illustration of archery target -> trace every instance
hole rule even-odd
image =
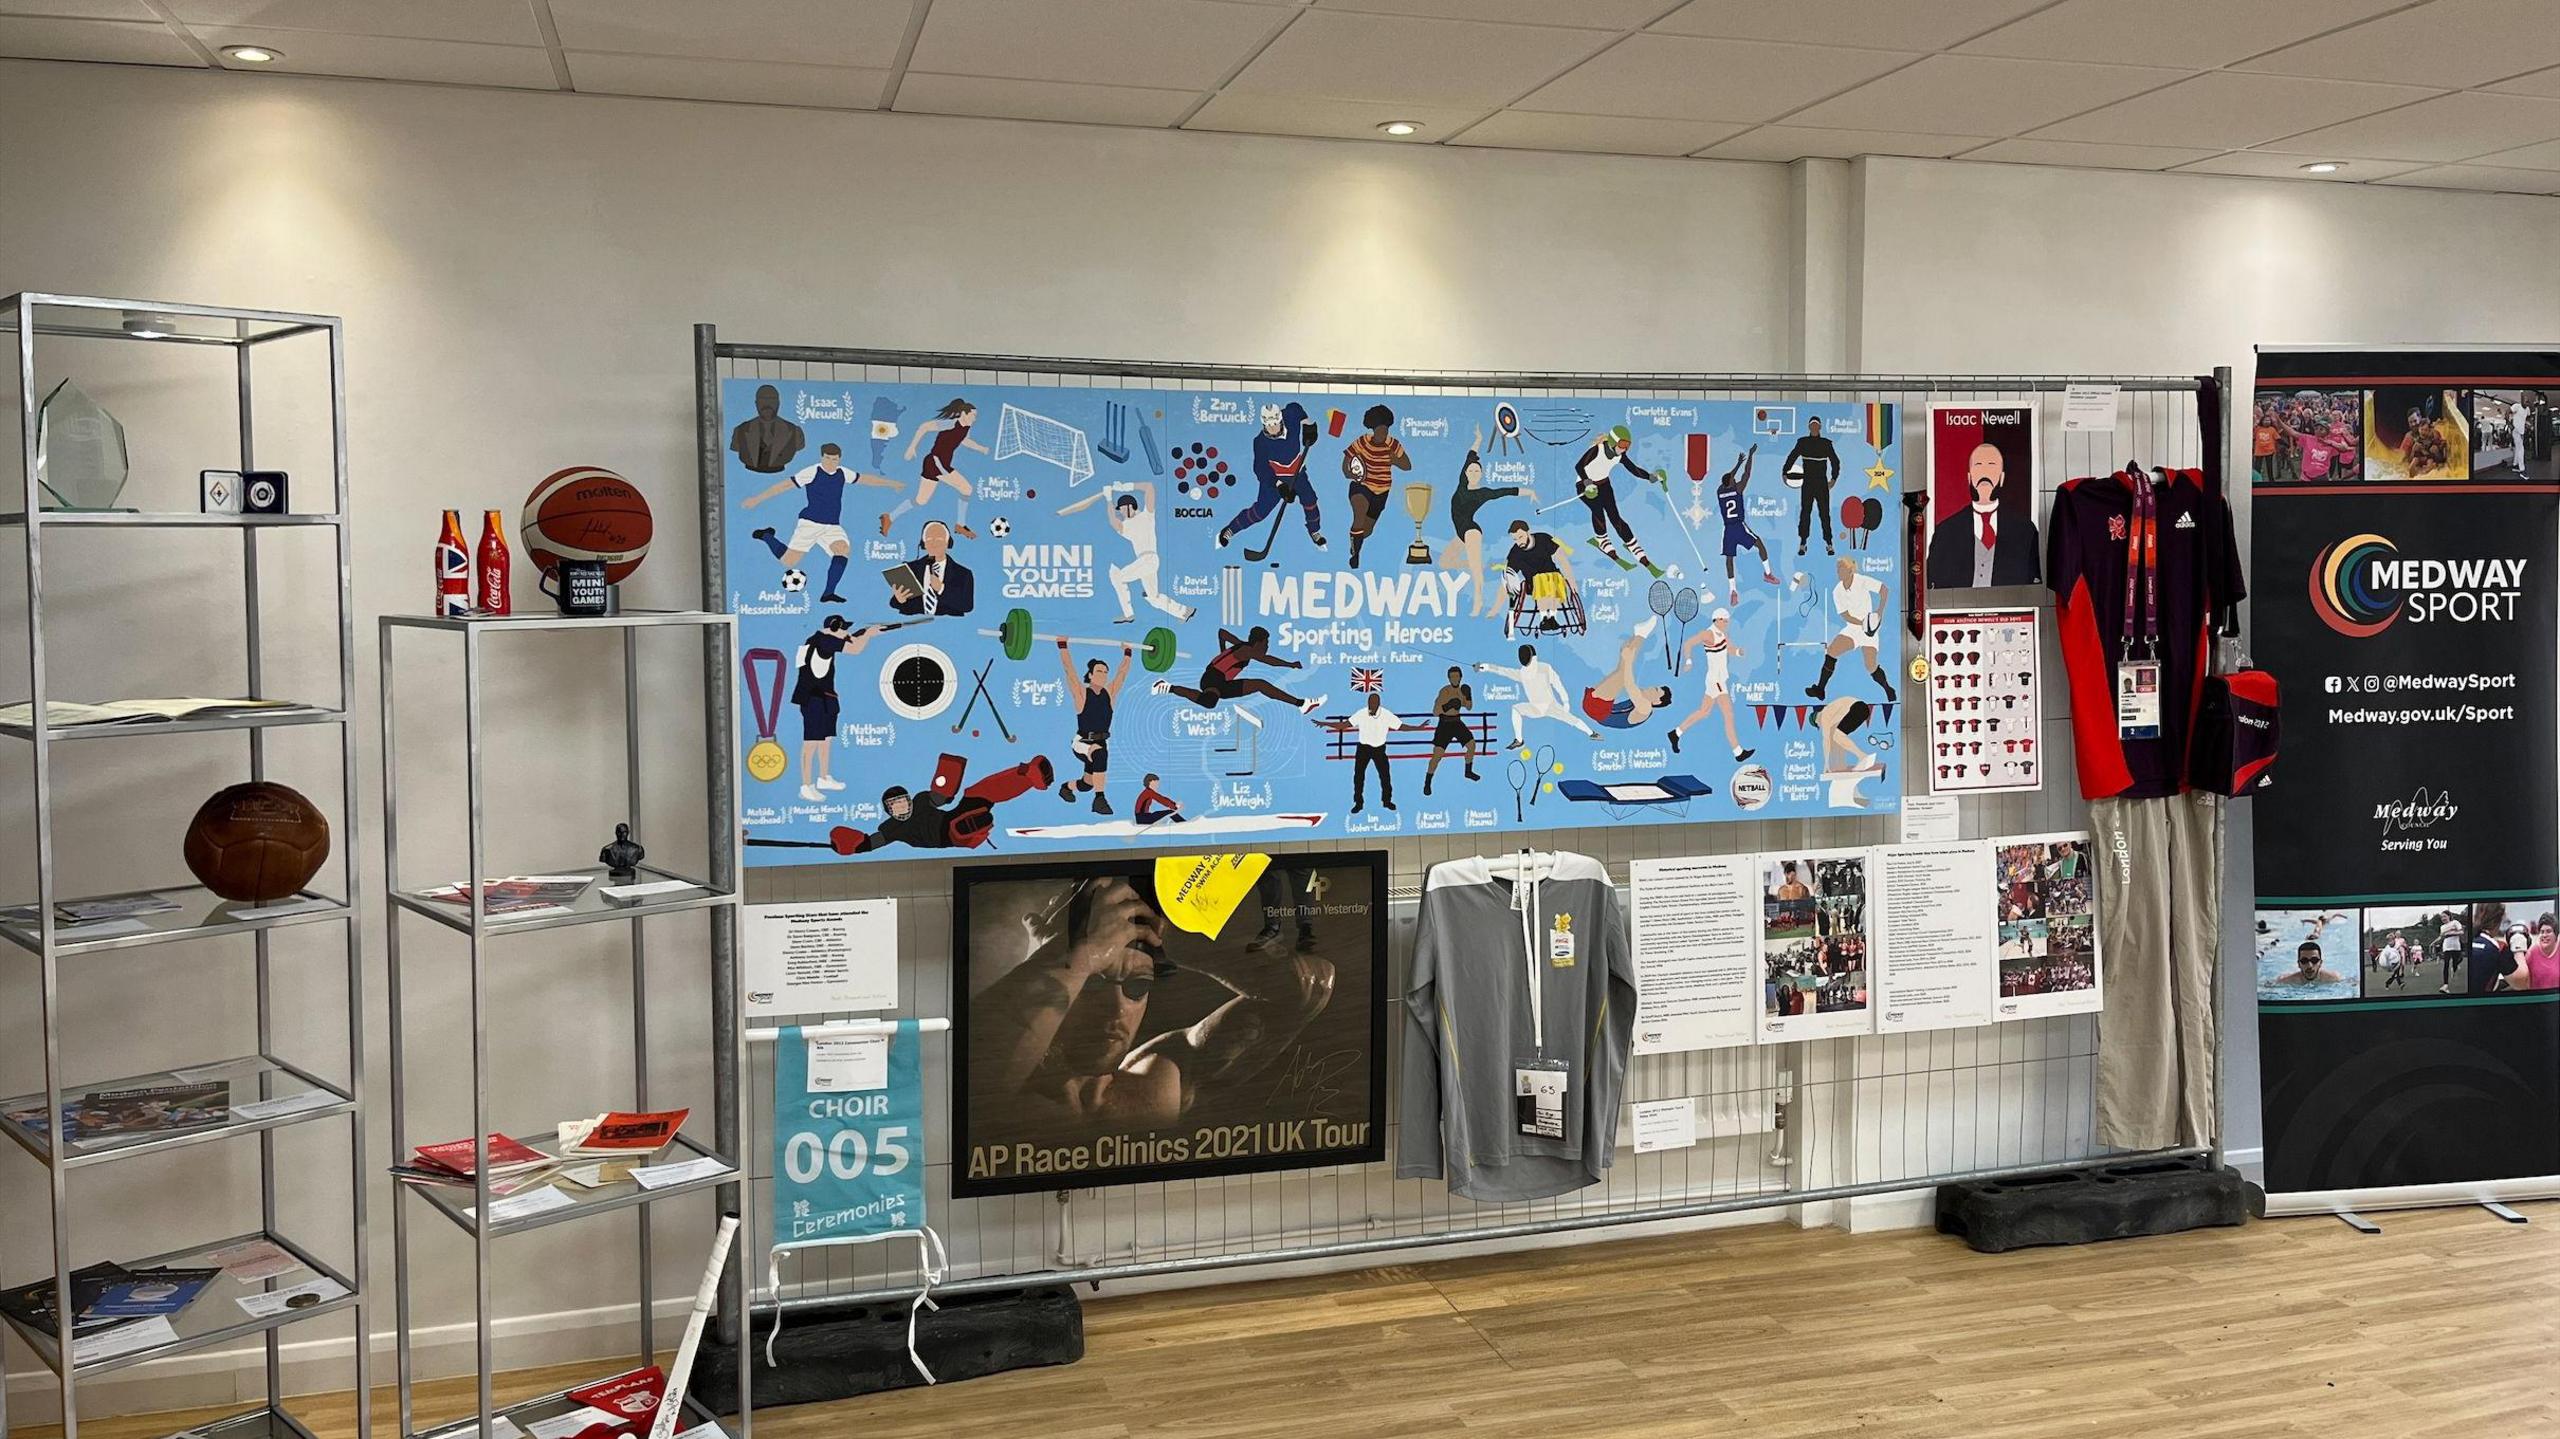
[[[933,645],[919,642],[900,646],[882,662],[878,684],[883,703],[896,715],[911,721],[930,720],[949,708],[960,690],[951,661],[945,653]]]

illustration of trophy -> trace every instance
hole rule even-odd
[[[1418,482],[1406,485],[1402,490],[1405,506],[1416,527],[1416,533],[1407,550],[1405,561],[1408,565],[1428,565],[1432,563],[1432,554],[1422,535],[1423,526],[1430,509],[1432,488],[1428,483]]]

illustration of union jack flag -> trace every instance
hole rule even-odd
[[[1350,683],[1352,691],[1360,693],[1373,693],[1383,691],[1383,672],[1381,668],[1355,667],[1352,672]]]

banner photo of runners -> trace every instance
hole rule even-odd
[[[1632,823],[1815,817],[1896,808],[1902,785],[1894,719],[1904,617],[1903,549],[1883,523],[1901,493],[1900,417],[1892,404],[1106,389],[731,378],[723,381],[725,590],[742,627],[743,822],[750,865],[975,849],[1018,853]]]
[[[2251,420],[2255,653],[2281,682],[2284,755],[2276,784],[2255,798],[2256,948],[2268,1188],[2282,1193],[2560,1175],[2560,634],[2560,443],[2550,402],[2560,395],[2560,354],[2477,351],[2282,351],[2261,352]]]

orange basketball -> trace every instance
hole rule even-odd
[[[606,562],[606,582],[619,584],[645,559],[653,533],[653,519],[646,498],[628,481],[608,470],[580,465],[555,472],[534,488],[521,514],[519,535],[537,571],[550,574],[562,559],[594,559]]]

